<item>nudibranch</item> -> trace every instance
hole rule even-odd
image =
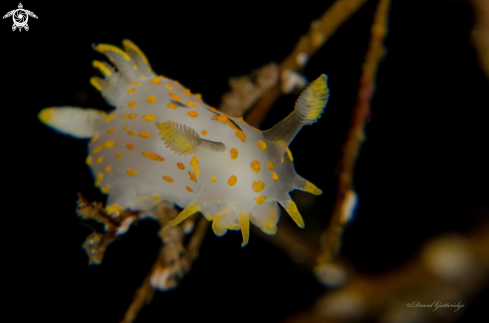
[[[97,185],[108,197],[106,210],[109,215],[128,209],[151,216],[157,204],[164,200],[184,208],[167,227],[176,225],[195,213],[200,212],[209,220],[216,235],[221,236],[229,230],[241,230],[243,238],[242,247],[249,242],[250,221],[267,234],[275,234],[280,213],[279,204],[284,208],[299,227],[304,228],[304,221],[288,192],[297,189],[319,195],[321,190],[295,172],[289,145],[302,126],[316,122],[325,108],[329,95],[327,76],[323,74],[309,85],[298,98],[293,112],[269,130],[261,131],[249,125],[241,118],[233,118],[205,104],[199,94],[193,94],[178,82],[155,74],[143,52],[131,41],[123,40],[123,49],[105,44],[94,46],[95,51],[104,54],[117,69],[105,62],[94,61],[93,66],[101,71],[105,78],[92,77],[89,81],[115,109],[108,113],[98,110],[73,107],[44,108],[38,115],[42,122],[60,132],[78,138],[91,138],[87,163],[91,168]]]

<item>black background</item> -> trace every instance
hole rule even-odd
[[[291,50],[300,37],[333,1],[298,2],[293,5],[235,2],[225,5],[208,2],[30,1],[21,3],[40,18],[29,18],[30,31],[11,32],[12,18],[0,20],[0,107],[2,115],[3,242],[4,292],[15,310],[15,322],[37,319],[53,322],[118,322],[157,255],[159,244],[157,223],[143,221],[108,249],[102,266],[90,267],[80,246],[91,230],[79,224],[75,212],[76,192],[81,192],[91,200],[105,200],[94,184],[85,162],[87,142],[59,135],[39,123],[36,115],[43,107],[67,105],[109,109],[97,91],[87,81],[96,74],[90,62],[103,56],[91,50],[91,43],[107,43],[120,46],[123,38],[132,39],[145,53],[155,71],[180,82],[212,106],[218,106],[229,77],[241,75],[270,62],[280,62]],[[342,254],[362,273],[378,273],[404,264],[428,239],[442,232],[465,231],[489,216],[488,128],[489,84],[478,65],[469,37],[473,16],[466,1],[393,1],[386,55],[380,67],[371,118],[356,169],[355,183],[360,203],[356,216],[345,233]],[[253,321],[279,322],[294,313],[307,308],[323,290],[309,271],[291,261],[284,253],[253,234],[246,249],[240,248],[241,234],[232,231],[220,239],[208,231],[198,260],[177,290],[157,294],[151,304],[143,309],[136,322]],[[327,73],[332,97],[319,123],[303,129],[291,145],[297,172],[323,189],[324,194],[303,207],[297,202],[307,224],[303,235],[313,235],[327,224],[336,191],[335,169],[350,120],[350,112],[355,103],[361,67],[367,45],[376,1],[370,1],[342,26],[309,63],[303,74],[310,80]],[[292,111],[296,94],[280,98],[262,125],[262,130],[272,126]],[[473,322],[480,315],[488,316],[479,300],[459,320]],[[1,1],[1,16],[17,7],[18,1]],[[280,221],[291,221],[286,215]]]

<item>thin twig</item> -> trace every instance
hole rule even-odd
[[[333,211],[329,224],[323,235],[322,241],[325,241],[318,259],[318,263],[316,267],[316,272],[319,273],[327,263],[333,259],[340,247],[341,243],[341,235],[345,224],[350,215],[344,212],[352,212],[352,206],[348,207],[352,200],[356,198],[352,182],[354,169],[354,165],[358,156],[359,150],[364,139],[364,128],[370,113],[370,102],[374,92],[374,85],[376,73],[383,54],[383,41],[387,33],[387,17],[391,0],[380,0],[375,14],[374,21],[371,30],[371,37],[369,46],[363,66],[356,106],[353,111],[353,115],[351,124],[343,150],[343,155],[340,161],[340,167],[338,189]]]
[[[303,69],[307,60],[313,56],[325,42],[329,38],[335,33],[337,29],[361,7],[367,0],[338,0],[320,17],[318,21],[314,21],[306,34],[301,37],[292,51],[279,65],[280,75],[284,75],[287,71],[299,71]],[[282,93],[279,83],[269,89],[248,113],[245,118],[246,122],[254,127],[258,127],[266,115],[273,104],[279,97]]]
[[[472,38],[475,49],[478,55],[479,63],[482,69],[485,73],[487,78],[489,79],[489,2],[486,0],[472,0],[471,3],[472,3],[475,20],[475,23],[472,30]]]
[[[350,272],[350,278],[344,287],[333,291],[329,290],[319,297],[311,308],[288,319],[286,323],[340,322],[344,323],[365,321],[388,322],[447,322],[456,320],[466,307],[483,289],[489,280],[489,223],[482,223],[466,234],[446,234],[434,238],[423,246],[419,254],[398,268],[375,275],[355,275]],[[426,307],[417,306],[418,302]]]
[[[160,290],[165,291],[176,287],[179,281],[185,274],[189,272],[194,262],[198,257],[200,248],[208,228],[209,222],[199,214],[186,220],[187,221],[198,221],[192,236],[185,249],[183,245],[185,223],[179,226],[172,227],[159,233],[163,243],[158,256],[153,266],[144,279],[142,284],[136,291],[132,302],[125,313],[121,323],[133,323],[144,305],[148,304],[153,298],[156,288]],[[164,202],[158,209],[158,220],[163,229],[168,222],[174,219],[178,213],[175,208],[168,208]],[[194,226],[189,222],[187,222],[187,227]]]

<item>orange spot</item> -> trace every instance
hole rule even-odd
[[[232,159],[236,159],[238,156],[238,150],[236,148],[232,148],[230,151],[230,154]]]
[[[127,132],[129,133],[128,134],[133,136],[136,135],[136,132],[132,130]]]
[[[104,158],[105,157],[101,156],[97,158],[96,163],[99,164],[103,162]]]
[[[120,153],[116,153],[115,156],[116,158],[120,158],[124,155]]]
[[[98,132],[93,136],[95,137],[92,137],[91,141],[94,142],[99,138],[99,133]]]
[[[111,140],[107,141],[104,143],[102,145],[103,148],[108,148],[106,149],[114,147],[116,144],[116,142]]]
[[[135,114],[129,114],[128,118],[129,117],[130,119],[134,119],[138,116]]]
[[[135,92],[135,89],[134,88],[130,88],[127,93],[127,94],[131,94]]]
[[[186,186],[187,191],[192,192],[193,192],[192,188],[188,186]]]
[[[158,101],[156,97],[152,95],[150,95],[147,97],[147,101],[150,103],[157,103],[157,101]]]
[[[177,167],[182,170],[185,170],[185,168],[184,164],[179,162],[178,164],[177,162]]]
[[[178,95],[174,93],[170,92],[169,95],[169,96],[178,101],[181,101],[181,97]]]
[[[159,84],[161,83],[160,79],[156,76],[149,81],[154,84]]]
[[[188,114],[190,117],[195,118],[199,115],[198,114],[196,111],[189,111]]]
[[[276,181],[280,180],[279,179],[279,176],[274,172],[272,174],[272,178]]]
[[[173,86],[169,84],[164,85],[169,89],[172,90],[173,88]]]
[[[135,176],[139,173],[135,170],[133,169],[127,169],[126,171],[128,175]]]
[[[155,199],[160,199],[160,196],[156,194],[152,194],[151,196]]]
[[[266,201],[266,197],[264,196],[257,196],[255,200],[256,204],[261,204]]]
[[[134,145],[132,144],[128,144],[126,145],[127,149],[131,150],[134,149]]]
[[[189,89],[183,89],[182,91],[189,96],[191,96],[191,93]]]
[[[214,183],[215,181],[216,183],[216,176],[212,176],[210,180],[210,181]]]
[[[109,186],[111,185],[105,185],[105,186],[101,188],[101,192],[105,194],[107,194],[111,187]]]
[[[190,180],[197,182],[197,178],[195,174],[189,171],[189,174]]]
[[[207,130],[202,130],[201,133],[202,135],[206,135],[208,133]]]
[[[146,77],[142,75],[141,74],[140,79],[144,79],[142,80],[146,79]]]
[[[105,122],[109,122],[114,119],[117,115],[118,114],[112,114],[105,117]]]
[[[253,188],[254,192],[259,192],[263,191],[263,190],[265,187],[265,183],[260,181],[255,181],[257,180],[253,181]]]
[[[257,144],[258,146],[261,150],[266,151],[267,149],[267,144],[262,140],[258,140]]]
[[[124,127],[123,125],[123,129],[126,130],[129,128],[126,124]]]
[[[89,157],[88,155],[85,161],[87,165],[91,166],[92,164],[92,158],[89,154]]]
[[[255,160],[253,161],[252,161],[250,165],[251,169],[257,173],[260,172],[261,168],[260,162],[256,160]]]
[[[99,187],[101,183],[103,180],[103,175],[102,173],[98,173],[96,176],[95,186]]]
[[[139,133],[139,136],[143,138],[149,138],[151,135],[149,132],[143,131]]]
[[[173,103],[169,103],[168,102],[167,107],[171,109],[175,109],[178,107]]]
[[[244,132],[237,130],[236,131],[236,136],[243,142],[247,141],[246,140],[246,134],[245,136]]]
[[[240,130],[230,121],[226,115],[222,114],[218,116],[217,115],[213,115],[212,117],[217,120],[221,122],[225,123],[229,126],[234,130],[236,135],[242,142],[246,142],[246,135]],[[212,108],[209,108],[213,111],[218,112],[216,109]]]
[[[92,152],[93,154],[97,154],[99,151],[100,153],[101,147],[102,146],[98,146],[94,148]]]
[[[273,170],[274,170],[274,166],[273,162],[269,161],[267,164],[268,169]]]
[[[192,101],[188,101],[187,103],[186,101],[186,105],[187,105],[191,107],[196,107],[196,106]]]
[[[163,180],[164,180],[170,183],[174,182],[174,179],[168,176],[163,176]]]
[[[122,119],[127,119],[128,117],[127,113],[126,115],[125,113],[123,116],[122,114]]]
[[[229,186],[233,186],[235,185],[237,181],[237,177],[235,175],[231,175],[231,176],[228,180],[228,184]]]
[[[135,108],[136,107],[136,103],[133,101],[131,101],[128,103],[128,107],[131,108]]]
[[[108,133],[112,133],[114,130],[114,128],[111,128],[107,130]]]
[[[143,152],[142,154],[149,159],[156,161],[163,161],[166,160],[162,157],[156,154],[149,152]]]
[[[212,107],[209,107],[209,111],[210,110],[219,114],[220,114],[222,113],[218,110]]]
[[[107,166],[104,168],[104,172],[106,173],[109,173],[111,170],[111,166]]]
[[[175,84],[180,85],[181,85],[178,81],[174,81]]]
[[[136,86],[138,86],[142,83],[140,82],[132,82],[131,85]]]
[[[151,114],[145,114],[147,115],[143,115],[142,118],[147,121],[150,121],[157,120],[157,117],[155,115]]]

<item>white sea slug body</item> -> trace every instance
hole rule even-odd
[[[212,224],[213,231],[219,236],[225,234],[228,229],[242,231],[243,239],[242,247],[248,243],[250,221],[267,234],[275,234],[280,211],[276,202],[281,204],[298,226],[304,227],[304,222],[288,193],[295,188],[321,195],[321,190],[295,173],[288,145],[304,124],[311,124],[319,118],[327,102],[329,93],[325,74],[312,82],[299,98],[294,111],[277,125],[266,131],[261,131],[247,124],[240,118],[232,118],[205,104],[198,95],[193,95],[179,83],[153,73],[147,59],[137,46],[128,40],[123,40],[124,51],[114,46],[101,44],[94,49],[105,54],[116,67],[117,72],[107,63],[94,61],[93,65],[105,75],[105,79],[92,78],[91,83],[115,109],[107,114],[98,110],[68,107],[46,108],[40,112],[39,117],[44,123],[64,133],[80,138],[91,138],[87,160],[96,180],[95,184],[108,196],[106,209],[108,213],[120,212],[126,209],[150,214],[162,199],[175,204],[185,209],[168,226],[176,225],[199,210]]]

